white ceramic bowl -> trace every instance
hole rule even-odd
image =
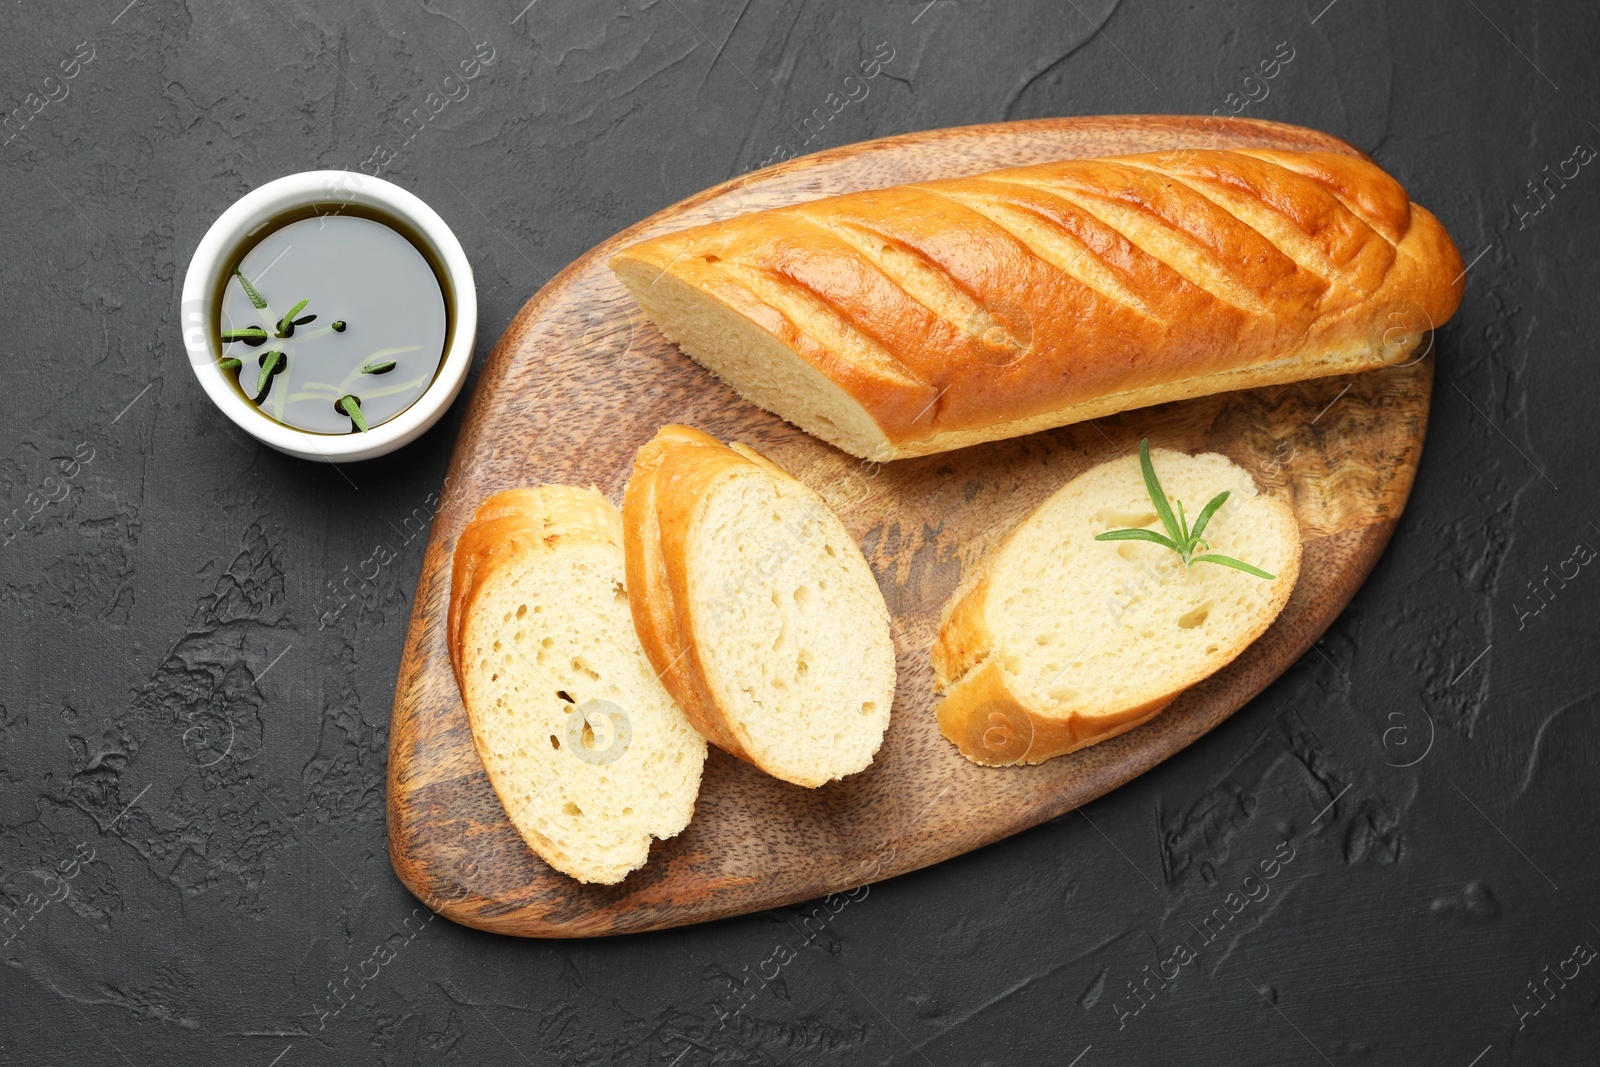
[[[348,171],[312,171],[285,176],[251,191],[228,208],[208,230],[191,259],[182,292],[181,318],[184,342],[193,371],[214,404],[239,427],[278,451],[314,461],[346,462],[381,456],[417,438],[435,423],[458,395],[470,367],[477,326],[477,305],[473,271],[458,240],[440,216],[417,196],[387,181]],[[414,403],[396,417],[363,433],[331,435],[302,432],[273,420],[250,402],[231,384],[220,366],[216,324],[210,320],[219,288],[241,244],[263,224],[299,207],[341,203],[367,206],[400,219],[424,239],[445,270],[453,299],[453,331],[434,381]]]

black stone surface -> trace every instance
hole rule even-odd
[[[1596,696],[1600,689],[1600,543],[1594,350],[1600,179],[1597,79],[1600,15],[1591,3],[1495,0],[1047,0],[838,3],[435,0],[357,3],[20,2],[0,13],[0,92],[9,111],[0,168],[0,889],[10,910],[0,954],[0,1064],[822,1064],[1592,1064],[1600,1060],[1600,962],[1580,963],[1600,940]],[[1406,519],[1372,579],[1314,652],[1211,737],[1084,811],[938,867],[871,888],[816,928],[801,907],[655,935],[585,943],[517,942],[429,920],[394,879],[384,851],[384,766],[390,699],[422,546],[405,519],[426,519],[463,406],[403,453],[336,472],[260,448],[217,416],[188,369],[176,322],[183,268],[209,222],[250,187],[304,168],[375,168],[433,203],[463,240],[479,276],[480,361],[523,300],[568,260],[636,218],[775,156],[940,125],[1068,114],[1234,110],[1247,114],[1324,128],[1368,150],[1446,223],[1471,265],[1463,310],[1441,333],[1430,441]],[[834,112],[830,98],[880,45],[893,52],[865,96]],[[347,574],[367,575],[357,599],[322,627]],[[1217,907],[1238,909],[1220,937],[1201,930]],[[1270,82],[1245,75],[1289,48]]]

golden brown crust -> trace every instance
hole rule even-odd
[[[1171,703],[1177,692],[1111,715],[1054,717],[1028,706],[1010,687],[997,660],[988,657],[951,689],[935,710],[942,733],[971,761],[988,766],[1035,764],[1103,741],[1148,721]]]
[[[1215,672],[1218,666],[1206,666],[1173,680],[1168,690],[1147,702],[1108,713],[1059,715],[1030,704],[1013,686],[995,649],[996,641],[986,622],[987,598],[991,588],[991,571],[1007,546],[1033,516],[1023,520],[962,582],[943,610],[938,634],[930,651],[937,688],[945,694],[936,711],[941,731],[970,761],[986,765],[1035,764],[1108,739],[1148,721],[1189,688]],[[1302,547],[1292,507],[1277,498],[1263,497],[1261,502],[1275,511],[1277,520],[1293,533],[1293,553],[1280,569],[1271,589],[1271,599],[1253,627],[1239,633],[1217,658],[1217,665],[1227,664],[1260,636],[1285,606],[1299,575]]]
[[[645,241],[625,249],[612,262],[646,265],[707,293],[772,335],[839,386],[875,420],[895,457],[936,451],[1202,393],[1375,367],[1401,360],[1427,330],[1453,315],[1462,292],[1461,257],[1438,221],[1370,161],[1324,152],[1193,151],[1053,163],[833,197],[757,213]]]

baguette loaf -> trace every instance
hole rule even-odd
[[[662,332],[747,399],[855,456],[881,460],[928,454],[1199,395],[1369,369],[1404,361],[1428,331],[1454,314],[1463,288],[1462,259],[1439,221],[1369,160],[1324,152],[1187,151],[1059,162],[838,196],[748,215],[639,242],[616,255],[610,264]]]
[[[780,779],[811,788],[864,769],[872,761],[889,721],[896,680],[896,665],[887,607],[861,551],[838,518],[816,493],[749,447],[724,445],[698,430],[669,424],[639,451],[624,499],[628,586],[639,593],[629,600],[640,642],[668,690],[707,740]]]
[[[620,512],[594,489],[546,486],[500,493],[484,502],[458,541],[454,561],[447,641],[479,756],[509,818],[530,847],[553,867],[581,881],[613,884],[646,861],[651,839],[675,836],[691,819],[707,747],[654,675],[633,631],[625,575]]]
[[[1285,605],[1298,575],[1301,546],[1296,519],[1287,504],[1259,493],[1249,474],[1219,454],[1189,455],[1157,449],[1151,460],[1168,495],[1191,505],[1190,514],[1224,489],[1232,495],[1204,529],[1210,551],[1240,559],[1276,576],[1269,581],[1211,562],[1184,563],[1173,550],[1141,541],[1095,541],[1094,536],[1115,528],[1160,528],[1135,455],[1108,462],[1081,474],[1049,498],[968,576],[946,606],[932,654],[936,684],[946,695],[936,710],[942,733],[970,759],[986,765],[1033,764],[1104,740],[1149,720],[1185,690],[1230,662],[1265,630]]]

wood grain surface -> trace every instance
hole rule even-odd
[[[946,860],[1069,811],[1137,776],[1217,726],[1303,655],[1359,588],[1386,544],[1408,495],[1423,444],[1432,380],[1431,357],[1373,372],[1172,403],[1021,438],[877,467],[843,454],[742,401],[658,335],[605,265],[614,250],[641,237],[817,196],[1065,158],[1198,147],[1268,147],[1359,152],[1326,134],[1273,123],[1157,115],[1040,120],[930,131],[847,146],[739,177],[652,216],[580,257],[529,300],[502,336],[481,375],[454,453],[419,581],[393,708],[388,773],[388,850],[401,881],[436,912],[471,927],[519,936],[576,937],[643,931],[736,915],[822,896]],[[669,421],[756,446],[825,496],[863,546],[892,613],[900,675],[891,726],[869,770],[814,791],[790,786],[712,748],[693,820],[683,834],[653,846],[649,863],[616,886],[586,886],[545,866],[511,827],[476,755],[447,653],[444,635],[453,545],[478,502],[500,489],[551,482],[593,485],[619,503],[634,451]],[[1294,505],[1305,541],[1302,574],[1283,615],[1242,657],[1181,697],[1150,723],[1092,748],[1033,767],[983,768],[968,762],[938,733],[929,651],[940,609],[962,574],[1037,504],[1077,473],[1136,447],[1143,435],[1159,447],[1224,453]]]

